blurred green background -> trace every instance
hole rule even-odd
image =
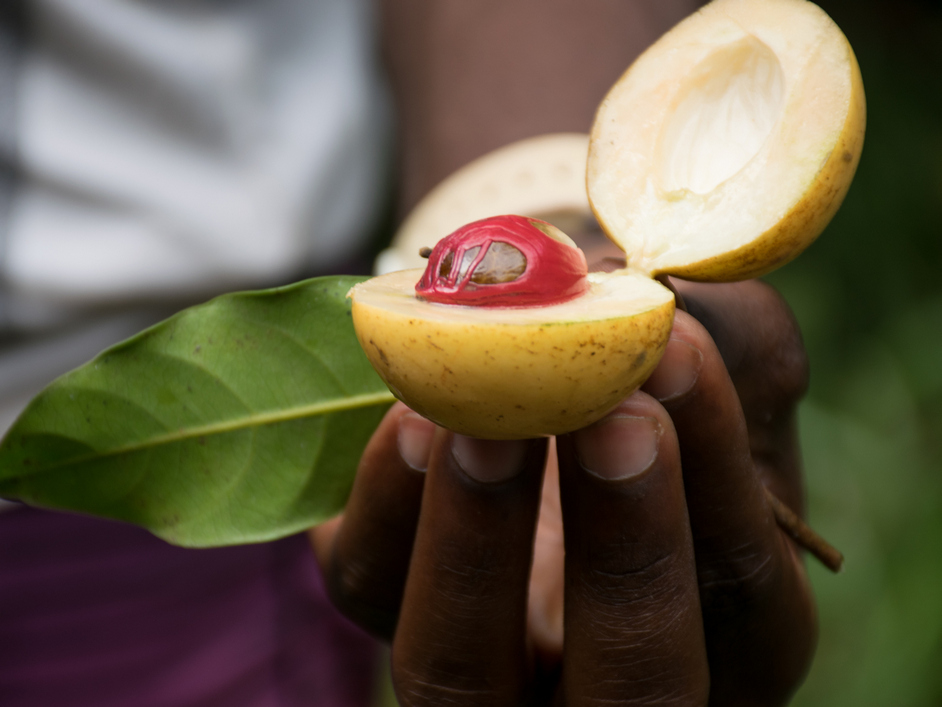
[[[800,411],[811,524],[846,554],[845,572],[835,577],[810,558],[808,562],[820,610],[820,640],[812,671],[793,703],[795,707],[917,707],[942,705],[942,271],[942,3],[911,0],[819,0],[849,38],[860,63],[868,101],[867,136],[860,167],[844,205],[821,239],[796,261],[767,278],[786,296],[801,324],[812,367],[811,389]],[[385,684],[380,705],[396,704]]]
[[[820,240],[795,262],[768,278],[786,296],[800,322],[812,365],[811,389],[800,413],[811,524],[846,554],[845,572],[835,577],[809,559],[820,610],[820,641],[815,663],[794,704],[803,707],[942,705],[942,272],[942,35],[942,10],[939,3],[826,0],[820,3],[843,29],[858,55],[867,95],[869,124],[859,172],[842,209]]]

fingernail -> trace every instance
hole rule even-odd
[[[453,455],[459,466],[470,478],[483,483],[495,483],[508,480],[520,472],[527,452],[528,442],[524,440],[502,441],[484,440],[455,434],[453,441]]]
[[[435,424],[415,413],[411,412],[405,414],[400,418],[397,442],[400,455],[407,465],[416,471],[425,472],[427,469],[433,440],[436,429]]]
[[[615,413],[588,427],[574,433],[575,451],[581,466],[587,471],[603,479],[614,480],[627,479],[641,474],[651,467],[657,456],[661,427],[656,418],[633,416]]]
[[[664,356],[655,371],[642,388],[647,392],[661,402],[673,400],[683,396],[692,389],[698,378],[703,362],[703,356],[700,350],[681,339],[671,338],[668,343]]]

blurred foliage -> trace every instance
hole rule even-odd
[[[859,171],[844,206],[820,240],[798,260],[768,279],[787,297],[801,324],[812,365],[812,384],[801,418],[811,524],[846,553],[846,572],[834,577],[809,560],[820,608],[820,641],[816,661],[794,704],[800,707],[885,706],[903,707],[942,704],[942,475],[942,249],[942,8],[939,3],[906,1],[826,0],[820,3],[843,29],[858,55],[868,99],[868,131]]]

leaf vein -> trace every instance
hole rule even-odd
[[[396,400],[388,390],[379,392],[345,397],[263,413],[254,413],[245,417],[193,427],[151,437],[111,449],[97,450],[84,456],[69,458],[43,467],[44,472],[63,466],[144,450],[148,448],[199,437],[215,435],[309,417],[343,411],[392,403]]]

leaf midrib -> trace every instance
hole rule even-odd
[[[63,460],[57,463],[42,467],[39,471],[53,470],[59,467],[82,463],[88,461],[131,453],[180,441],[295,420],[394,402],[396,398],[388,391],[344,397],[270,412],[257,413],[221,422],[186,428],[107,450],[97,451],[84,455]]]

